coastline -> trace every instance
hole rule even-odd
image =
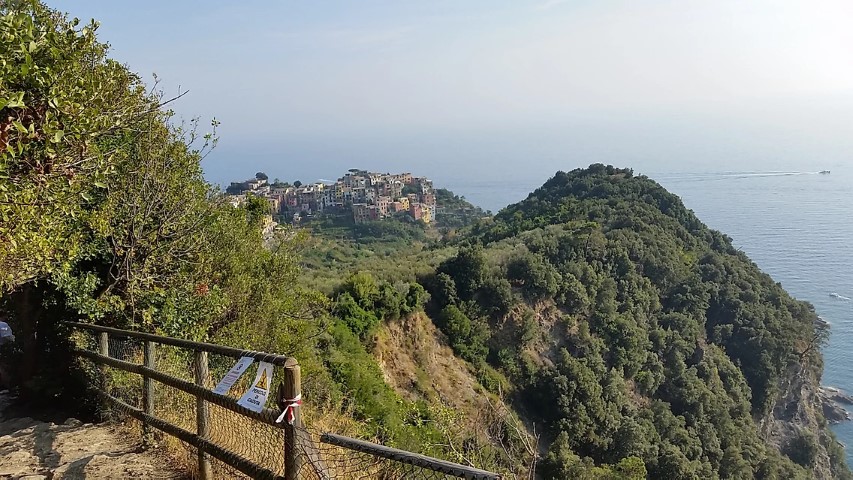
[[[824,417],[832,426],[852,419],[845,406],[853,406],[853,397],[835,386],[820,386],[818,396],[821,402]]]

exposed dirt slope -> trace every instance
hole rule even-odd
[[[444,338],[431,321],[419,313],[409,317],[392,321],[379,334],[374,352],[385,376],[385,380],[399,393],[409,400],[423,399],[443,404],[465,413],[464,419],[476,419],[476,412],[488,407],[487,395],[478,383],[467,364],[456,357]]]
[[[86,424],[72,418],[57,417],[46,419],[13,405],[13,398],[8,394],[0,393],[0,479],[82,479],[143,478],[183,478],[182,474],[174,469],[163,459],[151,452],[142,450],[139,443],[115,426]]]

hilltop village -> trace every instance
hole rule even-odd
[[[415,177],[410,173],[391,174],[370,172],[352,168],[345,175],[332,184],[322,182],[306,184],[297,181],[292,184],[278,181],[270,183],[266,174],[260,172],[253,178],[238,182],[232,182],[226,190],[230,202],[236,206],[246,201],[247,196],[254,196],[266,199],[269,203],[272,214],[283,222],[299,223],[303,217],[310,217],[319,213],[350,214],[354,223],[359,224],[369,221],[378,221],[393,217],[409,216],[414,220],[428,224],[435,220],[437,211],[436,197],[432,181],[425,177]]]

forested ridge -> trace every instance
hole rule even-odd
[[[472,362],[496,366],[512,386],[515,404],[546,428],[552,442],[539,471],[553,478],[575,478],[589,469],[589,462],[614,463],[629,457],[641,459],[650,478],[807,478],[812,475],[850,478],[840,445],[828,434],[822,417],[820,430],[805,426],[774,446],[763,438],[782,394],[780,388],[793,373],[819,381],[822,365],[819,347],[828,333],[809,304],[795,300],[733,245],[728,237],[704,226],[682,202],[655,182],[631,171],[597,164],[584,169],[558,173],[525,200],[502,210],[491,220],[478,224],[457,254],[440,265],[427,282],[438,321],[457,353]]]
[[[401,334],[396,318],[415,315],[421,305],[481,389],[475,396],[505,402],[516,414],[501,419],[500,435],[476,425],[452,434],[490,454],[475,458],[488,467],[517,474],[532,469],[547,478],[850,478],[841,446],[830,433],[815,394],[823,368],[820,350],[829,333],[810,305],[794,299],[734,246],[727,236],[706,227],[681,201],[649,178],[633,175],[631,170],[597,164],[584,169],[558,173],[525,200],[437,242],[412,242],[389,249],[387,242],[326,245],[312,256],[307,274],[325,276],[346,273],[345,281],[325,280],[320,283],[333,302],[335,317],[383,364],[388,353],[383,337]],[[421,398],[427,423],[435,419],[438,388],[430,385],[447,373],[429,369],[424,358],[394,383],[397,391]],[[421,320],[414,320],[402,334],[423,339]],[[538,461],[526,446],[531,435],[538,435]],[[383,403],[372,418],[381,420],[390,409]],[[489,449],[504,444],[512,446],[504,452]],[[527,435],[513,429],[523,422]],[[476,408],[469,408],[463,415],[476,416]],[[409,355],[400,345],[395,355]],[[384,367],[383,377],[395,376]]]
[[[20,339],[10,352],[23,398],[79,406],[91,405],[80,381],[86,375],[71,358],[68,332],[59,320],[70,319],[292,355],[300,360],[305,380],[305,417],[309,425],[498,471],[508,477],[526,478],[534,470],[545,478],[851,478],[839,447],[808,392],[819,383],[826,330],[809,304],[795,301],[721,234],[705,227],[678,199],[650,179],[603,164],[556,175],[527,198],[489,218],[449,192],[440,191],[456,215],[444,230],[426,232],[421,225],[364,225],[348,235],[335,224],[320,224],[314,234],[284,226],[264,233],[267,202],[256,198],[235,209],[203,178],[201,162],[216,142],[216,121],[203,133],[197,121],[180,121],[169,109],[172,100],[109,56],[109,47],[97,39],[97,23],[82,24],[32,0],[0,4],[0,219],[0,308]]]

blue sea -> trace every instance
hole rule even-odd
[[[829,345],[824,349],[825,365],[823,384],[835,386],[849,393],[853,391],[853,301],[831,297],[830,293],[853,299],[853,169],[848,167],[832,171],[827,175],[812,171],[769,171],[641,172],[657,181],[670,191],[680,196],[705,224],[730,236],[734,243],[796,298],[812,303],[820,316],[832,325]],[[496,181],[465,181],[447,182],[447,187],[477,205],[495,212],[509,203],[521,200],[547,179],[515,179]],[[847,446],[848,463],[853,465],[853,422],[845,422],[833,428],[840,441]]]

